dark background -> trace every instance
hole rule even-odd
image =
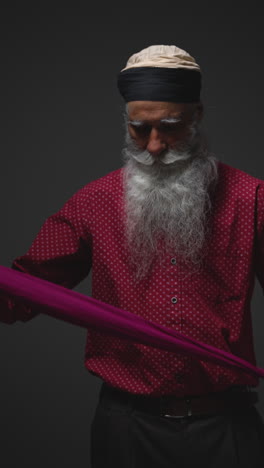
[[[1,105],[1,173],[0,196],[1,230],[0,263],[9,267],[13,258],[26,252],[46,217],[58,210],[79,187],[122,166],[120,153],[123,141],[122,118],[123,104],[116,87],[116,76],[130,55],[152,44],[175,44],[195,56],[203,71],[203,88],[202,97],[206,111],[204,120],[211,148],[218,158],[259,178],[264,179],[264,165],[262,149],[263,127],[263,42],[263,15],[258,2],[243,6],[229,2],[164,2],[124,2],[119,6],[112,2],[106,5],[99,3],[77,2],[74,7],[60,6],[55,2],[36,7],[23,5],[0,9],[1,65],[0,81]],[[91,376],[84,367],[85,330],[45,316],[39,316],[26,324],[0,325],[0,357],[1,361],[0,400],[0,464],[4,467],[60,467],[89,467],[89,432],[100,385],[99,379]],[[264,303],[260,286],[256,285],[252,308],[257,364],[264,368],[264,349],[263,342],[264,324],[263,313]],[[90,277],[76,289],[90,295]],[[259,410],[264,416],[264,386],[261,382]]]

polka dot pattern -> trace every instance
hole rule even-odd
[[[127,310],[145,318],[181,332],[198,340],[235,354],[255,364],[250,307],[255,274],[264,287],[264,182],[220,162],[218,183],[212,197],[212,212],[209,222],[209,231],[201,267],[195,271],[181,262],[174,252],[164,256],[161,263],[153,263],[150,275],[139,283],[135,282],[124,234],[123,169],[118,170],[88,184],[71,197],[59,211],[47,219],[27,254],[16,259],[13,264],[15,268],[70,288],[75,286],[87,275],[92,267],[92,296],[99,300]],[[220,391],[231,385],[258,385],[258,379],[240,372],[182,354],[175,354],[137,343],[131,343],[89,329],[85,353],[85,365],[89,371],[112,385],[131,392],[156,395],[168,394],[187,395]]]

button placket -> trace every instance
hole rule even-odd
[[[178,270],[177,259],[172,255],[168,257],[167,261],[167,265],[169,265],[168,270],[169,275],[168,280],[168,287],[167,291],[171,293],[170,300],[171,305],[170,312],[167,318],[169,326],[177,329],[179,325],[180,321],[180,317],[178,316],[179,312],[178,307],[179,297]]]
[[[177,274],[177,267],[176,270],[173,270],[174,272],[172,279],[173,283],[172,284],[174,291],[175,289],[175,274]],[[172,296],[171,299],[171,303],[173,304],[177,304],[178,300],[178,297],[176,296]],[[171,265],[175,266],[177,262],[175,257],[171,257],[170,260]]]

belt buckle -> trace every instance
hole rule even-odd
[[[186,414],[180,415],[172,414],[164,410],[164,406],[166,405],[163,405],[165,399],[166,402],[166,395],[161,397],[161,415],[166,418],[177,419],[179,419],[192,416],[193,414],[191,404],[191,399],[189,398],[184,398],[183,400],[185,401],[186,405]]]

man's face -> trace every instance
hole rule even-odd
[[[125,183],[126,231],[128,243],[130,250],[130,262],[134,265],[137,278],[143,278],[153,261],[159,260],[163,261],[165,251],[172,252],[188,264],[194,266],[199,264],[206,233],[206,222],[210,207],[210,201],[208,195],[208,188],[217,178],[217,168],[215,160],[209,153],[203,133],[199,127],[199,121],[202,117],[202,103],[185,104],[158,102],[145,102],[133,101],[128,104],[126,118],[128,129],[123,154],[125,162]]]
[[[203,108],[201,103],[177,103],[165,102],[143,101],[133,101],[128,103],[128,130],[131,137],[138,148],[149,152],[153,157],[157,158],[171,149],[180,149],[190,135],[190,129],[195,117],[199,121],[202,117]]]

